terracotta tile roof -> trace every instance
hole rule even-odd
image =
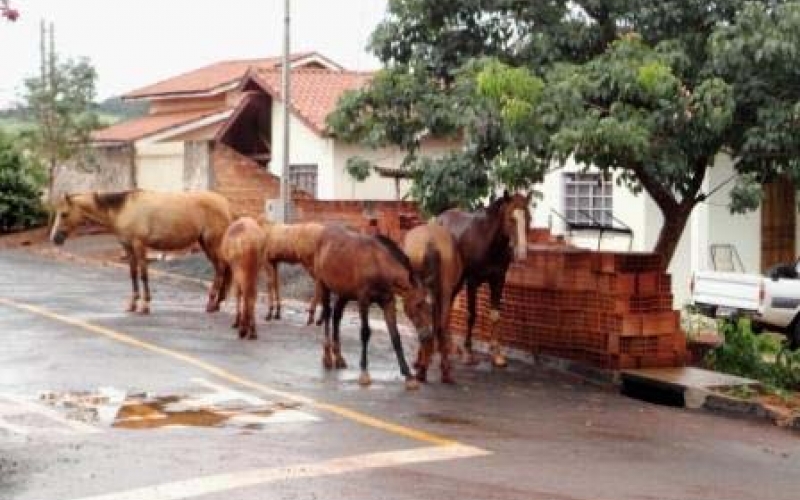
[[[96,131],[92,135],[92,140],[96,142],[126,142],[133,141],[175,128],[220,113],[230,108],[217,108],[184,112],[149,115],[124,121]]]
[[[324,134],[326,130],[325,118],[334,110],[339,98],[345,91],[361,88],[371,79],[373,73],[346,71],[333,71],[321,69],[297,68],[292,71],[291,82],[291,105],[294,113],[320,135]],[[265,90],[276,99],[281,99],[281,70],[259,70],[255,76]]]
[[[127,93],[123,98],[132,99],[170,95],[178,96],[188,94],[211,92],[236,82],[244,76],[249,68],[272,69],[280,67],[282,57],[273,57],[269,58],[222,61],[172,77]],[[291,60],[295,61],[312,56],[316,56],[326,61],[324,57],[312,52],[291,54]]]

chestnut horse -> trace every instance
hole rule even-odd
[[[434,343],[438,344],[440,355],[442,383],[454,383],[448,358],[450,349],[450,313],[462,272],[462,265],[454,237],[447,229],[432,221],[427,224],[418,226],[410,230],[404,238],[403,249],[408,256],[413,269],[419,276],[431,295],[433,308],[433,338],[420,345],[416,364],[418,380],[425,382],[427,378],[427,371],[434,349]]]
[[[265,262],[268,278],[267,288],[269,308],[265,320],[280,319],[281,312],[280,283],[278,271],[278,264],[282,262],[301,265],[314,278],[313,267],[314,257],[324,225],[317,223],[283,224],[270,221],[262,216],[257,220],[266,234]],[[312,323],[318,299],[315,293],[309,306],[308,313],[308,324]]]
[[[407,389],[415,389],[419,384],[410,371],[405,358],[401,339],[397,327],[395,295],[402,297],[405,312],[415,327],[420,341],[424,341],[430,337],[432,320],[430,304],[426,300],[426,290],[413,271],[407,256],[392,240],[382,236],[367,236],[341,226],[325,226],[320,236],[320,240],[314,260],[314,272],[318,293],[323,306],[324,339],[323,364],[326,369],[347,367],[341,352],[339,337],[340,324],[346,304],[351,300],[357,300],[361,323],[360,335],[362,347],[360,364],[361,372],[359,382],[363,387],[371,383],[368,367],[367,351],[371,333],[368,320],[368,308],[373,303],[377,303],[382,309],[401,373],[405,376]],[[333,311],[333,343],[330,339],[331,292],[337,295]]]
[[[91,222],[105,227],[115,234],[128,256],[133,293],[127,311],[134,312],[140,299],[139,282],[141,277],[144,293],[140,311],[144,314],[149,313],[151,296],[149,286],[146,253],[148,248],[167,251],[186,249],[197,241],[215,268],[215,278],[209,293],[206,309],[209,313],[218,310],[227,290],[230,274],[218,250],[224,233],[232,219],[228,201],[221,195],[209,192],[166,193],[138,190],[124,192],[104,193],[86,193],[63,196],[56,208],[56,216],[51,233],[51,240],[57,245],[62,245],[70,233],[82,223]]]
[[[476,362],[472,347],[472,333],[476,318],[476,299],[479,286],[484,283],[488,283],[490,288],[490,346],[493,365],[503,368],[507,363],[497,336],[496,325],[500,318],[500,306],[506,273],[510,264],[514,258],[521,260],[525,258],[527,253],[527,231],[531,220],[530,207],[532,193],[527,196],[516,194],[512,196],[505,192],[502,197],[490,203],[487,208],[471,213],[456,209],[447,210],[438,216],[436,220],[450,231],[455,237],[464,268],[459,290],[466,283],[468,312],[465,345],[467,363],[472,364]]]
[[[257,338],[255,322],[255,307],[258,293],[257,289],[259,272],[262,267],[265,255],[266,241],[266,236],[260,225],[255,219],[248,217],[242,217],[233,222],[225,232],[221,245],[221,256],[232,271],[232,280],[231,285],[236,293],[236,318],[232,328],[238,328],[240,338],[253,339]]]

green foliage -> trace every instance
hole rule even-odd
[[[436,172],[414,177],[425,184],[413,190],[417,198],[432,207],[451,199],[468,206],[487,189],[499,184],[525,189],[541,179],[553,159],[571,159],[613,172],[634,191],[647,191],[666,219],[655,250],[670,258],[692,209],[706,197],[701,188],[707,171],[721,152],[731,153],[737,171],[745,174],[734,193],[732,208],[740,211],[753,208],[760,200],[752,186],[783,173],[800,180],[800,92],[795,61],[800,53],[800,1],[722,0],[713,2],[612,0],[549,0],[536,3],[518,0],[390,0],[387,16],[372,35],[371,48],[386,66],[368,88],[345,96],[329,124],[339,137],[373,146],[396,145],[409,152],[404,165],[416,171],[424,165],[417,158],[420,138],[442,134],[461,139],[461,149],[445,159],[423,163]],[[437,189],[452,189],[451,193],[437,193]]]
[[[52,61],[51,69],[44,78],[29,78],[25,83],[24,101],[34,120],[35,128],[25,135],[31,150],[41,162],[47,165],[51,184],[56,165],[89,153],[90,133],[101,125],[94,107],[96,72],[92,65],[85,59],[76,61],[68,60],[64,62]]]
[[[365,158],[358,156],[348,158],[345,169],[350,176],[358,182],[362,182],[370,177],[373,167],[373,163]]]
[[[43,178],[41,169],[21,152],[11,136],[0,132],[0,233],[4,233],[34,227],[44,222],[46,214],[41,201]]]
[[[711,368],[723,372],[754,379],[759,381],[771,390],[795,390],[800,389],[800,351],[792,352],[784,348],[779,348],[769,336],[758,336],[752,333],[749,323],[745,321],[733,322],[722,323],[721,331],[724,336],[724,343],[709,354],[707,361]],[[775,362],[764,359],[769,355],[775,355]]]

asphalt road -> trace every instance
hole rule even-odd
[[[30,500],[301,499],[707,499],[797,499],[800,494],[800,440],[796,434],[764,424],[643,403],[519,363],[497,372],[485,363],[477,368],[458,367],[456,387],[432,383],[413,393],[405,390],[385,332],[375,331],[371,348],[374,385],[366,389],[357,386],[357,329],[351,325],[344,330],[344,351],[352,368],[339,372],[325,372],[320,365],[320,331],[302,325],[302,310],[278,323],[259,322],[259,341],[240,342],[229,327],[231,304],[215,315],[204,314],[205,290],[198,285],[156,278],[151,316],[122,313],[130,289],[126,272],[117,268],[59,262],[18,251],[0,251],[0,499]],[[414,339],[404,338],[408,358],[415,351]]]

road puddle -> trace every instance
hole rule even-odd
[[[173,427],[200,427],[209,428],[230,427],[248,431],[262,430],[266,424],[274,422],[298,422],[317,419],[297,410],[299,403],[270,403],[255,397],[235,392],[215,392],[193,395],[160,395],[145,393],[130,393],[110,388],[103,388],[92,392],[42,392],[39,396],[39,401],[58,410],[68,419],[113,428],[139,430]]]

